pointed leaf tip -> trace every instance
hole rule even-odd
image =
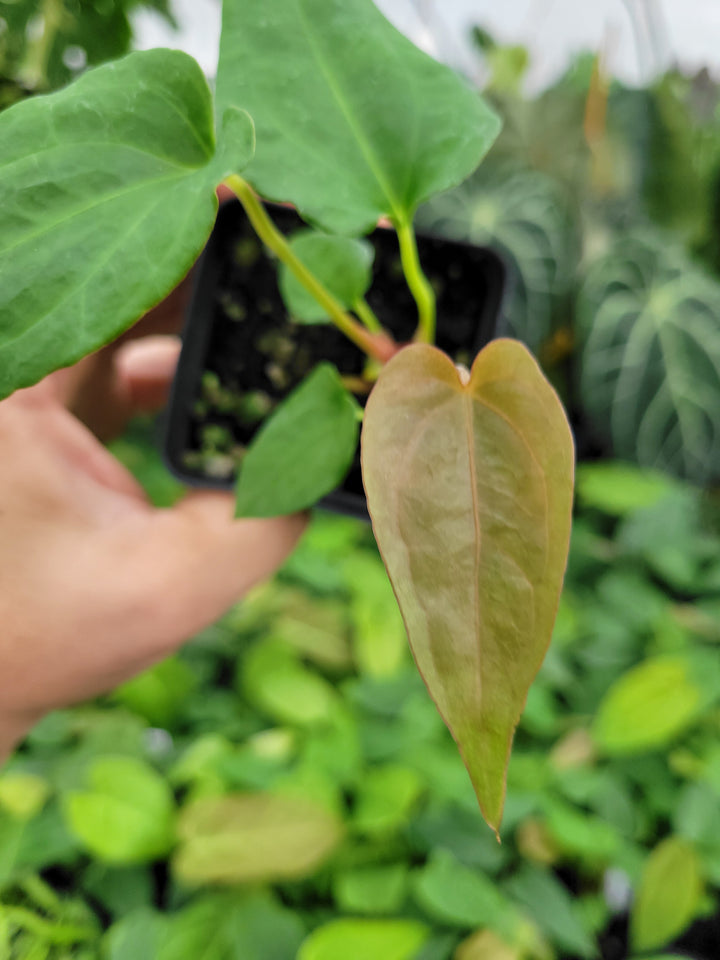
[[[517,342],[497,339],[478,355],[466,386],[449,358],[432,346],[407,346],[383,370],[366,408],[362,438],[363,474],[374,532],[403,614],[413,653],[429,691],[457,743],[475,789],[485,819],[498,835],[504,805],[506,773],[512,741],[529,689],[549,645],[567,559],[571,521],[574,462],[573,439],[560,402],[527,349]]]

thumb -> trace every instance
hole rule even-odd
[[[303,514],[267,519],[233,520],[234,498],[230,493],[201,492],[189,495],[172,509],[155,512],[144,552],[154,570],[160,573],[161,582],[154,587],[155,595],[154,610],[164,621],[157,633],[159,641],[171,649],[215,621],[254,586],[272,575],[290,554],[307,526],[308,516]]]
[[[131,413],[151,412],[162,408],[166,402],[181,348],[181,342],[178,337],[161,335],[156,335],[128,341],[118,349],[114,359],[118,390]]]

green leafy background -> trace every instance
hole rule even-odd
[[[0,930],[16,956],[124,960],[147,957],[279,960],[377,956],[409,960],[464,960],[479,930],[500,958],[597,958],[609,928],[623,930],[631,890],[643,890],[631,920],[637,944],[664,948],[694,920],[716,909],[720,877],[720,686],[708,669],[720,639],[720,538],[709,532],[712,516],[699,493],[675,481],[609,462],[583,467],[569,574],[551,651],[529,696],[511,764],[502,846],[483,823],[467,773],[412,663],[387,580],[366,524],[318,514],[306,539],[276,579],[170,659],[95,704],[50,715],[39,725],[0,776]],[[134,468],[158,503],[169,503],[179,491],[165,473],[139,425],[113,449]],[[684,665],[683,682],[675,692],[678,723],[668,723],[667,702],[645,678],[662,661]],[[633,683],[632,723],[621,692]],[[648,940],[646,930],[662,930],[663,944]]]

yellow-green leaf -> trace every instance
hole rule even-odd
[[[571,433],[560,402],[529,352],[520,343],[498,339],[485,348],[475,361],[470,377],[463,377],[444,354],[432,347],[417,344],[401,351],[383,370],[367,405],[363,434],[363,473],[375,535],[401,607],[413,653],[430,692],[460,748],[486,820],[497,831],[502,817],[507,763],[513,737],[529,689],[549,645],[567,558],[571,520],[574,451]]]
[[[51,792],[50,784],[43,778],[33,774],[17,772],[4,775],[0,779],[0,806],[19,820],[30,820],[42,809]]]
[[[598,745],[611,754],[630,754],[658,748],[667,744],[696,719],[706,703],[702,688],[693,674],[689,661],[681,656],[661,656],[646,661],[624,674],[610,689],[601,704],[593,728],[593,736]]]
[[[697,913],[702,896],[702,883],[699,860],[692,846],[686,841],[677,837],[671,837],[663,842],[653,851],[646,864],[631,920],[631,938],[634,949],[641,951],[652,950],[666,945],[683,931]]]
[[[339,919],[318,928],[305,940],[298,955],[298,960],[364,960],[371,957],[381,960],[412,960],[429,935],[428,927],[418,921],[398,919],[389,920]]]
[[[180,815],[179,832],[183,842],[174,863],[177,876],[189,883],[218,883],[263,882],[300,878],[310,875],[330,854],[341,839],[342,828],[335,816],[323,807],[295,796],[280,796],[258,793],[201,799],[191,804]]]

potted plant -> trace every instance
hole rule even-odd
[[[0,397],[111,341],[172,289],[191,267],[211,232],[217,209],[216,188],[222,181],[237,195],[258,235],[285,267],[288,285],[312,294],[327,318],[369,358],[365,378],[374,382],[363,416],[362,471],[374,531],[403,614],[413,652],[427,686],[462,753],[487,822],[497,831],[502,817],[507,759],[524,700],[549,644],[569,546],[574,446],[562,406],[527,349],[511,340],[493,341],[467,370],[436,349],[436,296],[421,267],[413,221],[418,204],[470,176],[500,129],[497,117],[453,72],[420,52],[385,20],[370,0],[280,0],[269,8],[260,0],[226,0],[215,102],[196,62],[168,49],[139,53],[89,72],[57,94],[20,103],[0,116],[0,209]],[[362,410],[334,366],[322,363],[290,394],[259,433],[243,460],[238,487],[238,516],[258,516],[303,510],[337,485],[354,457]],[[348,304],[335,282],[351,270],[357,240],[385,216],[397,234],[403,274],[417,306],[417,326],[409,344],[399,344],[354,301]],[[291,202],[316,233],[292,243],[278,229],[259,198]]]

